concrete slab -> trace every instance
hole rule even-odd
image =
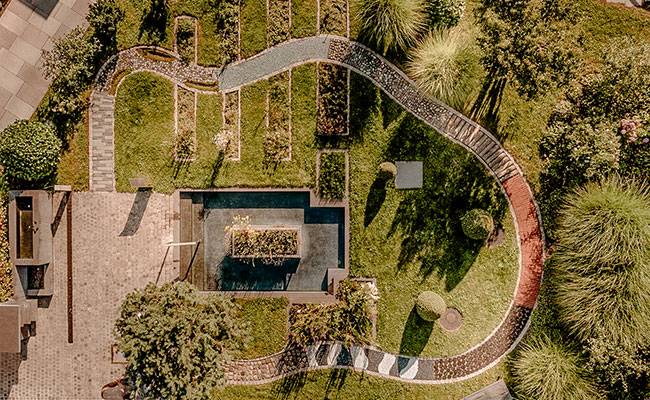
[[[13,74],[17,74],[20,70],[23,65],[24,65],[25,61],[18,57],[7,49],[5,48],[0,48],[0,60],[2,60],[3,67]]]
[[[3,26],[1,24],[0,26],[0,47],[8,49],[13,43],[17,37],[17,35]]]
[[[30,43],[21,37],[17,37],[10,49],[10,51],[28,63],[35,66],[37,62],[41,55],[41,50]]]
[[[14,3],[10,5],[11,9],[12,12],[21,18],[28,21],[29,17],[33,14],[34,11],[32,6],[31,8],[28,4],[26,4],[21,0],[19,0]]]
[[[16,97],[21,100],[28,104],[35,109],[40,103],[42,99],[42,91],[36,88],[29,83],[25,82],[19,91]]]
[[[396,189],[412,189],[421,188],[423,184],[423,167],[422,162],[417,161],[415,162],[401,162],[399,161],[395,163],[397,170],[397,175],[395,181],[395,185]]]
[[[27,103],[15,96],[13,96],[9,101],[5,107],[6,110],[16,116],[20,119],[29,119],[34,111],[34,107],[33,107]]]
[[[62,24],[60,21],[54,18],[49,18],[44,21],[42,28],[43,32],[50,36],[54,36]]]
[[[25,40],[35,47],[40,48],[44,45],[44,43],[48,40],[49,36],[36,26],[31,24],[29,24],[25,31],[20,37]]]
[[[11,9],[7,9],[0,18],[0,24],[7,29],[12,32],[16,35],[20,36],[28,26],[28,22],[24,19],[15,14]]]
[[[20,71],[18,72],[17,77],[30,84],[32,86],[37,89],[45,91],[49,86],[49,81],[44,78],[42,74],[41,70],[34,66],[28,64],[24,64]]]
[[[18,93],[24,82],[20,79],[17,79],[17,77],[9,71],[0,65],[0,88],[3,88],[15,95]]]
[[[70,7],[64,4],[60,3],[58,4],[62,4],[54,16],[54,18],[62,22],[62,24],[66,26],[71,29],[79,25],[83,24],[84,20],[84,16],[81,15],[76,12]]]
[[[6,89],[0,88],[0,109],[4,108],[4,107],[12,96],[12,94],[8,91]]]
[[[7,111],[3,111],[5,112],[0,117],[0,130],[2,130],[14,122],[19,118]]]

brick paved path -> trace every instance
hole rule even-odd
[[[407,357],[386,353],[374,348],[353,348],[348,351],[336,343],[310,347],[307,351],[288,350],[259,359],[233,361],[226,370],[229,384],[255,384],[279,379],[287,375],[311,369],[339,367],[353,368],[384,377],[422,383],[441,383],[471,377],[492,366],[513,349],[526,331],[532,309],[535,305],[541,283],[544,257],[544,242],[540,216],[531,191],[519,166],[497,139],[475,122],[444,104],[421,93],[413,82],[395,66],[363,45],[344,38],[332,36],[317,36],[287,42],[265,51],[251,58],[227,66],[221,71],[194,65],[184,66],[177,60],[172,62],[144,60],[134,49],[123,53],[107,64],[96,82],[91,113],[91,155],[92,161],[90,174],[95,190],[114,188],[114,176],[106,174],[97,166],[112,163],[113,151],[107,151],[108,136],[112,136],[113,119],[101,105],[112,104],[111,88],[116,73],[127,68],[134,72],[146,70],[158,73],[181,85],[190,78],[205,83],[216,76],[221,90],[230,90],[306,62],[327,61],[347,67],[368,78],[406,109],[449,139],[463,146],[480,160],[501,185],[510,205],[510,210],[514,217],[521,252],[519,278],[513,302],[500,325],[481,343],[462,354],[444,358],[427,358]],[[92,114],[99,109],[102,114],[97,118]],[[111,159],[95,158],[100,153]],[[175,53],[165,50],[171,57],[178,58]]]
[[[90,0],[65,0],[53,1],[31,0],[12,0],[0,18],[0,131],[16,120],[30,118],[49,87],[49,82],[43,77],[39,68],[41,64],[41,50],[52,48],[52,39],[64,36],[73,28],[84,23]]]
[[[124,229],[136,194],[126,193],[85,193],[72,194],[73,286],[73,324],[74,344],[67,344],[67,228],[65,214],[56,232],[54,240],[54,294],[48,307],[37,309],[36,336],[29,339],[26,360],[20,361],[20,355],[0,353],[0,399],[98,399],[102,386],[123,375],[123,365],[111,364],[112,331],[119,306],[127,293],[156,279],[165,251],[164,243],[172,240],[172,214],[171,197],[152,193],[136,233],[130,236],[120,236]],[[160,280],[170,280],[179,275],[168,262]],[[58,194],[55,199],[55,211],[61,198]]]

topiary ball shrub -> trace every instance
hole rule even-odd
[[[397,175],[397,170],[396,165],[390,162],[382,162],[379,166],[379,176],[382,178],[387,180],[393,178]]]
[[[490,214],[483,210],[479,209],[472,209],[463,216],[461,220],[462,230],[469,238],[477,240],[485,240],[494,229],[494,222]]]
[[[54,173],[60,158],[61,143],[53,129],[41,122],[28,120],[18,120],[6,128],[0,135],[0,163],[4,168],[5,174],[10,177],[26,181],[35,181],[40,180]]]
[[[430,0],[426,10],[428,17],[428,25],[432,28],[450,28],[457,25],[464,12],[466,5],[465,0]]]
[[[416,309],[419,316],[426,321],[433,322],[439,319],[446,309],[447,307],[443,298],[435,292],[429,291],[425,291],[419,295],[416,301]]]

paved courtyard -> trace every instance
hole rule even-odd
[[[49,84],[39,69],[42,63],[41,50],[52,48],[52,40],[63,36],[76,26],[83,24],[88,10],[89,0],[12,0],[8,7],[0,17],[0,131],[17,119],[29,119],[47,91]]]
[[[156,279],[165,251],[165,243],[172,240],[172,214],[171,197],[153,193],[148,199],[140,222],[138,212],[130,213],[136,194],[120,193],[104,193],[98,194],[86,192],[72,194],[73,328],[74,343],[68,345],[67,306],[67,229],[65,212],[57,230],[54,241],[54,294],[48,307],[37,309],[36,335],[28,340],[26,360],[21,360],[19,355],[0,353],[0,399],[100,399],[100,387],[123,374],[123,365],[111,364],[112,329],[121,301],[127,293]],[[161,280],[167,280],[179,275],[172,268],[171,257],[168,257]],[[62,195],[56,195],[54,207],[55,213]],[[141,202],[133,210],[142,210]]]

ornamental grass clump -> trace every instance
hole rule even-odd
[[[582,366],[586,363],[576,352],[552,341],[546,336],[541,336],[524,343],[517,355],[517,359],[513,364],[513,374],[517,379],[517,387],[523,399],[548,400],[588,400],[602,398],[598,394],[596,387],[591,383],[588,371]]]
[[[9,177],[24,181],[38,181],[52,175],[55,171],[60,158],[61,143],[54,130],[41,122],[30,120],[18,120],[6,128],[0,135],[0,163],[4,169],[4,173]]]
[[[494,221],[490,214],[483,210],[479,209],[472,209],[462,217],[461,222],[462,230],[469,238],[477,240],[484,240],[494,231]]]
[[[423,2],[419,0],[362,0],[359,5],[358,12],[356,17],[361,29],[362,35],[385,54],[389,51],[399,51],[404,50],[416,40],[424,26],[425,16]]]
[[[433,322],[439,319],[446,309],[447,307],[443,298],[435,292],[429,291],[425,291],[420,294],[416,301],[416,310],[419,316],[424,320],[429,322]]]
[[[551,263],[561,281],[558,286],[557,297],[561,320],[575,337],[583,341],[596,336],[605,336],[624,347],[643,348],[650,342],[650,254],[650,190],[647,184],[633,181],[624,182],[617,176],[594,183],[590,183],[568,196],[565,207],[561,212],[557,238],[557,249]]]
[[[457,108],[463,108],[470,98],[475,84],[472,80],[477,67],[471,46],[467,40],[455,33],[449,33],[445,31],[435,31],[422,39],[411,54],[407,69],[409,74],[417,83],[423,91],[445,103]]]

